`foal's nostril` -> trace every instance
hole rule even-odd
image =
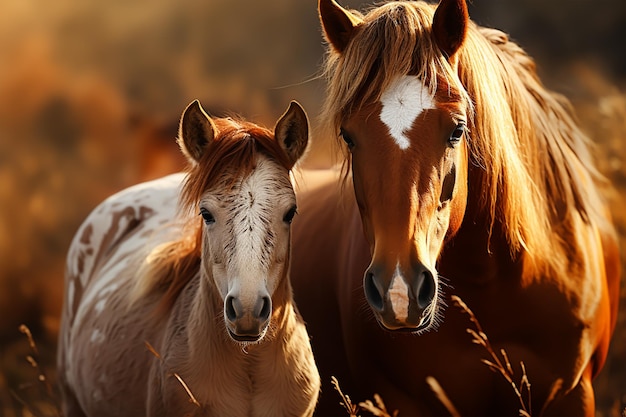
[[[264,296],[263,298],[262,296],[262,305],[260,311],[258,315],[258,319],[265,320],[269,319],[271,312],[272,307],[271,300],[268,296]]]
[[[433,276],[431,272],[427,270],[422,272],[421,276],[418,280],[417,287],[417,303],[420,308],[425,309],[431,303],[435,296],[436,289],[434,280]]]
[[[237,319],[237,315],[234,304],[235,300],[233,296],[227,296],[226,300],[225,301],[224,310],[226,317],[229,321],[233,321]]]
[[[365,276],[364,281],[364,290],[366,298],[369,303],[371,307],[378,311],[382,311],[384,307],[383,297],[380,292],[376,285],[374,273],[368,271]]]

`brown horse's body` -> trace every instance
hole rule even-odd
[[[427,381],[436,380],[460,415],[516,415],[522,410],[533,415],[594,415],[592,380],[603,366],[616,319],[620,269],[616,235],[599,189],[604,182],[593,167],[585,138],[572,119],[563,100],[546,90],[537,79],[531,59],[502,33],[471,24],[464,0],[443,0],[438,9],[422,2],[389,2],[364,15],[346,10],[332,0],[320,0],[320,14],[330,51],[326,71],[330,89],[323,115],[332,131],[346,141],[351,180],[342,186],[342,175],[328,171],[304,171],[298,196],[301,215],[294,224],[294,257],[292,267],[295,295],[308,327],[324,385],[318,415],[338,415],[338,398],[329,381],[335,375],[345,393],[358,402],[380,393],[388,408],[406,416],[450,414]],[[495,352],[506,367],[504,353],[510,361],[513,381],[521,392],[521,399],[503,375],[492,370],[483,360],[495,361],[485,347],[474,343],[466,329],[476,329],[467,314],[453,304],[452,296],[458,296],[474,313]],[[522,383],[522,361],[530,387],[530,399]]]
[[[379,393],[391,410],[398,409],[403,416],[448,414],[425,381],[428,376],[434,376],[462,415],[492,415],[515,414],[520,407],[519,400],[511,387],[502,376],[492,371],[480,361],[489,357],[485,349],[473,343],[466,329],[473,327],[466,315],[452,305],[449,296],[443,321],[438,330],[417,336],[409,333],[391,333],[381,328],[369,310],[363,295],[363,274],[371,260],[368,242],[364,239],[358,208],[349,188],[342,189],[337,172],[305,171],[300,182],[303,189],[298,192],[300,215],[294,222],[293,283],[299,309],[306,320],[323,383],[318,415],[336,415],[340,412],[338,396],[330,383],[330,376],[336,376],[342,389],[356,401],[371,399],[374,393]],[[521,263],[512,260],[507,248],[500,239],[492,237],[492,254],[487,256],[487,219],[468,210],[465,221],[455,237],[447,243],[439,263],[440,275],[448,280],[447,295],[457,295],[472,308],[493,346],[506,350],[516,375],[521,379],[520,361],[524,361],[532,391],[532,403],[538,413],[557,379],[563,378],[563,387],[569,387],[568,394],[548,409],[548,415],[574,415],[585,409],[588,415],[594,412],[591,379],[603,365],[612,330],[611,317],[615,317],[619,265],[616,241],[611,230],[602,233],[606,263],[596,255],[598,241],[590,244],[588,256],[593,256],[600,274],[581,281],[579,276],[566,282],[539,282],[523,287],[520,283]],[[584,304],[584,298],[594,293],[600,298],[591,311],[573,311],[571,303]],[[609,303],[609,292],[614,299]]]

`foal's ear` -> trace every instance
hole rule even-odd
[[[319,0],[318,6],[320,18],[326,38],[332,47],[339,53],[343,52],[352,37],[354,33],[354,29],[364,21],[342,7],[334,0]]]
[[[198,100],[194,100],[184,111],[180,122],[178,143],[182,151],[191,163],[197,163],[206,149],[207,145],[213,140],[217,132],[217,128],[209,116],[205,113]]]
[[[458,50],[465,40],[469,19],[466,0],[441,0],[436,10],[433,20],[432,30],[436,43],[447,58],[451,58]]]
[[[307,116],[303,108],[296,101],[292,101],[284,114],[279,118],[274,129],[275,138],[286,153],[290,161],[292,167],[305,152],[308,142],[308,121]]]

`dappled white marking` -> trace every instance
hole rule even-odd
[[[94,329],[91,335],[90,340],[93,343],[97,344],[101,344],[105,339],[105,337],[103,333],[98,329]]]
[[[95,390],[94,390],[92,395],[93,399],[93,400],[97,401],[101,401],[103,397],[102,392],[101,390],[97,389]]]
[[[114,283],[110,285],[102,290],[99,295],[102,297],[106,296],[107,295],[116,291],[119,285],[116,283]]]
[[[396,321],[403,322],[408,319],[409,301],[408,287],[403,278],[398,265],[395,271],[388,291],[389,299],[396,316]]]
[[[96,313],[99,314],[103,311],[106,303],[106,298],[102,298],[96,303],[95,308]]]
[[[83,228],[90,224],[93,228],[90,238],[90,247],[94,248],[94,254],[101,252],[104,238],[111,229],[119,231],[117,235],[109,237],[112,241],[116,240],[128,224],[128,219],[122,216],[114,226],[113,222],[115,213],[123,209],[133,208],[138,219],[141,206],[150,207],[155,212],[143,221],[143,230],[154,232],[148,237],[136,233],[125,240],[125,250],[114,252],[100,268],[100,277],[94,282],[90,281],[96,260],[95,256],[86,257],[83,274],[78,274],[85,289],[72,325],[80,329],[81,324],[92,308],[99,312],[103,311],[108,297],[104,297],[119,290],[116,282],[122,272],[135,257],[151,250],[159,241],[159,237],[173,231],[158,225],[162,220],[175,218],[180,188],[185,174],[174,174],[160,179],[136,185],[111,196],[98,207],[87,219],[75,237],[68,258],[68,265],[78,265],[77,258],[84,245],[80,241]],[[112,209],[115,205],[119,209]]]
[[[74,305],[75,285],[73,280],[70,280],[68,286],[68,290],[67,303],[65,303],[69,306],[73,306]]]
[[[423,83],[416,76],[402,76],[394,80],[381,96],[382,109],[380,113],[380,120],[388,127],[390,134],[399,147],[404,150],[410,146],[409,138],[406,136],[406,132],[411,128],[415,120],[424,110],[434,108],[434,98]]]

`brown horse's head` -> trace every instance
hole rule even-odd
[[[331,48],[329,70],[330,83],[326,114],[338,129],[349,150],[354,188],[366,237],[370,245],[372,258],[363,280],[366,299],[381,324],[391,330],[425,331],[437,325],[441,283],[436,270],[436,263],[446,238],[458,231],[465,213],[467,194],[468,149],[465,136],[469,103],[457,77],[455,54],[464,42],[468,21],[465,1],[443,1],[433,15],[433,9],[415,9],[402,2],[389,3],[364,16],[343,9],[333,0],[320,0],[319,6],[322,23]]]

